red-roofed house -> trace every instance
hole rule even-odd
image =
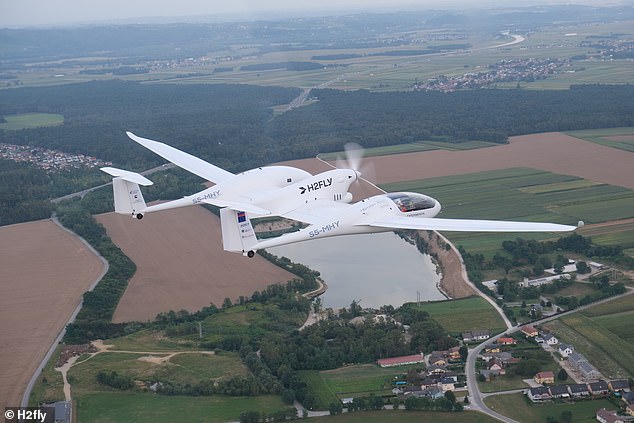
[[[515,345],[516,343],[515,339],[514,339],[510,337],[502,337],[498,339],[497,342],[502,345]]]
[[[377,360],[377,364],[381,367],[388,367],[404,365],[415,364],[420,363],[424,363],[424,356],[421,352],[421,354],[412,355],[396,357],[381,359]]]
[[[534,337],[538,335],[538,331],[532,326],[531,325],[528,325],[521,327],[521,332],[525,334],[528,337]]]
[[[554,373],[551,371],[543,371],[545,372],[540,372],[535,375],[534,378],[535,382],[536,382],[540,384],[553,384],[554,382]]]

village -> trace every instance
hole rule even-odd
[[[522,58],[516,59],[502,60],[484,70],[473,72],[469,72],[459,76],[449,76],[441,75],[423,82],[418,82],[413,85],[414,91],[431,91],[452,92],[461,89],[470,89],[487,87],[497,83],[512,82],[533,82],[557,74],[568,71],[573,72],[570,59],[550,59]]]
[[[50,172],[73,169],[99,167],[112,165],[112,162],[103,161],[93,157],[80,154],[74,154],[37,147],[16,145],[0,143],[0,159],[6,159],[18,162],[24,162],[32,164],[39,168],[43,169]]]
[[[511,336],[499,337],[486,345],[477,358],[476,369],[480,389],[492,395],[506,391],[491,392],[487,385],[499,379],[521,377],[526,387],[519,390],[534,404],[548,401],[565,402],[610,398],[615,405],[614,409],[596,409],[596,420],[605,423],[613,423],[634,421],[634,395],[629,379],[608,380],[581,354],[576,352],[573,345],[561,343],[555,335],[539,330],[531,325],[525,325]],[[484,329],[461,333],[461,345],[442,351],[434,351],[430,353],[380,359],[376,363],[382,368],[411,365],[416,365],[416,370],[410,370],[401,377],[394,377],[392,393],[404,400],[410,397],[427,398],[432,400],[451,397],[461,399],[468,410],[469,398],[464,371],[468,348],[493,338],[489,330]],[[347,398],[342,401],[344,405],[352,402],[354,398]],[[548,357],[548,362],[535,357]]]

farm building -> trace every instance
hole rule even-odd
[[[406,356],[395,357],[382,359],[377,360],[377,364],[381,367],[391,367],[396,366],[413,364],[424,363],[424,356],[421,352],[421,354],[410,355]]]
[[[469,342],[482,341],[490,338],[490,331],[488,330],[473,330],[475,331],[464,332],[462,333],[462,337],[464,342]]]

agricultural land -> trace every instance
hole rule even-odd
[[[83,293],[100,278],[104,270],[104,265],[96,255],[73,234],[68,232],[49,220],[0,227],[0,261],[3,304],[0,310],[0,330],[3,335],[3,345],[0,349],[0,408],[19,405],[26,385],[59,333],[64,327],[81,301]]]

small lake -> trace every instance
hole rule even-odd
[[[415,246],[405,241],[392,232],[375,234],[366,234],[343,236],[315,240],[266,249],[273,254],[285,257],[319,271],[328,288],[322,298],[323,306],[335,308],[348,307],[354,299],[358,301],[362,307],[378,308],[387,304],[397,307],[406,302],[415,302],[420,293],[420,301],[441,300],[446,299],[437,288],[440,278],[430,256],[421,254]]]

